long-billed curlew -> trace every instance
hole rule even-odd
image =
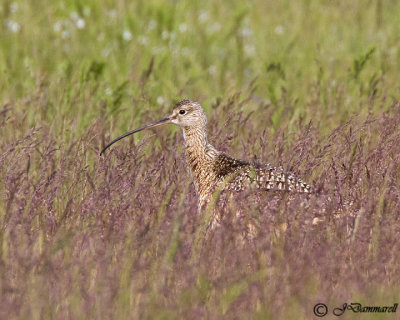
[[[163,119],[128,132],[112,141],[104,147],[100,154],[101,155],[113,144],[123,138],[140,131],[162,125],[167,124],[174,124],[182,127],[186,148],[187,159],[191,171],[195,181],[195,186],[199,197],[198,202],[200,211],[208,203],[216,187],[223,186],[223,189],[233,191],[240,191],[247,187],[253,187],[263,190],[283,190],[309,193],[311,190],[310,186],[290,173],[286,173],[280,168],[273,167],[269,164],[257,165],[241,160],[236,159],[225,153],[219,151],[207,142],[207,118],[200,104],[196,102],[185,99],[175,105],[171,115]]]

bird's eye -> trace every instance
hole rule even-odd
[[[186,113],[186,111],[182,109],[183,110],[181,110],[178,112],[182,115]]]

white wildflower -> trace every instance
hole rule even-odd
[[[218,56],[222,58],[226,57],[227,52],[226,49],[222,48],[219,48],[217,51]]]
[[[115,9],[113,9],[109,11],[108,14],[110,18],[116,18],[117,16],[117,10]]]
[[[157,26],[157,22],[154,20],[150,20],[148,27],[149,32],[150,31],[154,30]]]
[[[82,18],[78,18],[80,19],[76,20],[76,25],[78,29],[83,29],[85,26],[85,20]]]
[[[66,39],[70,37],[70,32],[66,30],[65,30],[61,33],[61,37],[64,39]]]
[[[162,30],[161,38],[164,40],[168,39],[169,35],[169,32],[165,30],[163,32]]]
[[[157,101],[158,104],[161,105],[165,102],[164,101],[163,97],[159,96],[156,101]]]
[[[221,25],[217,22],[216,22],[212,24],[207,28],[207,32],[210,34],[213,34],[219,32],[221,29]]]
[[[178,30],[182,33],[186,32],[188,28],[187,29],[187,25],[184,23],[183,23],[179,25]]]
[[[70,14],[70,18],[75,21],[79,19],[79,16],[77,12],[73,12]]]
[[[107,47],[103,49],[102,48],[101,55],[106,58],[107,57],[111,54],[111,48]]]
[[[123,32],[122,36],[125,41],[129,41],[132,40],[132,33],[129,31],[131,30],[125,29]]]
[[[21,28],[19,24],[15,21],[8,19],[5,20],[5,25],[7,28],[9,30],[14,33],[18,33],[19,32]]]
[[[208,12],[204,11],[201,11],[198,17],[198,20],[201,22],[205,22],[209,19],[209,15]]]
[[[249,56],[254,56],[256,52],[256,51],[255,47],[252,45],[245,45],[244,48],[245,53]]]
[[[140,36],[139,38],[139,42],[143,45],[147,45],[149,41],[148,42],[148,38],[144,36]]]
[[[19,7],[18,3],[14,2],[13,2],[9,5],[9,9],[11,13],[14,13],[18,11]]]
[[[53,26],[53,28],[54,32],[59,33],[62,29],[63,24],[62,21],[57,21]]]
[[[208,69],[208,73],[211,75],[215,75],[217,70],[217,69],[215,65],[211,65]]]
[[[181,54],[183,56],[188,56],[190,53],[190,49],[188,47],[184,47],[183,49],[182,47]]]
[[[284,33],[284,29],[283,26],[279,25],[275,27],[274,32],[279,35],[282,35]]]
[[[252,33],[251,29],[247,28],[242,28],[240,31],[241,36],[246,37],[248,37],[252,35]]]

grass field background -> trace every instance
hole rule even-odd
[[[1,1],[0,13],[0,318],[7,319],[311,319],[316,302],[328,304],[330,320],[332,308],[355,301],[367,305],[392,305],[400,300],[399,282],[400,111],[400,4],[397,0],[309,1],[120,1],[25,1]],[[219,149],[243,159],[272,163],[293,171],[322,193],[308,198],[267,193],[255,201],[250,194],[241,194],[225,209],[227,219],[210,238],[201,238],[205,217],[197,214],[197,199],[185,161],[182,134],[178,128],[159,128],[119,142],[101,158],[98,151],[111,139],[131,129],[168,115],[174,103],[184,98],[201,102],[209,119],[209,141]],[[231,218],[236,210],[244,210],[259,228],[257,238],[247,242],[236,241],[243,225]],[[395,319],[395,315],[362,314],[363,319]],[[316,226],[311,223],[316,216],[324,219]],[[352,319],[355,315],[348,311],[342,318]]]

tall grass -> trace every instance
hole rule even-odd
[[[368,305],[389,305],[399,301],[399,165],[400,145],[399,63],[400,3],[388,0],[364,1],[213,1],[194,2],[176,1],[87,1],[8,1],[0,3],[0,191],[0,318],[15,319],[64,318],[217,319],[310,319],[316,303],[322,301],[332,308],[349,301]],[[205,217],[197,213],[197,199],[184,158],[183,139],[177,128],[160,128],[122,141],[101,159],[98,154],[103,145],[118,134],[168,114],[174,102],[185,97],[201,101],[209,118],[209,139],[215,146],[240,158],[280,165],[309,181],[321,195],[287,195],[276,193],[238,193],[234,200],[219,204],[225,213],[221,226],[207,237],[201,236]],[[238,239],[249,220],[258,227],[257,237],[244,243]],[[232,219],[236,211],[245,212],[245,222]],[[365,319],[378,319],[378,314],[366,314]],[[324,220],[313,226],[316,217]]]

